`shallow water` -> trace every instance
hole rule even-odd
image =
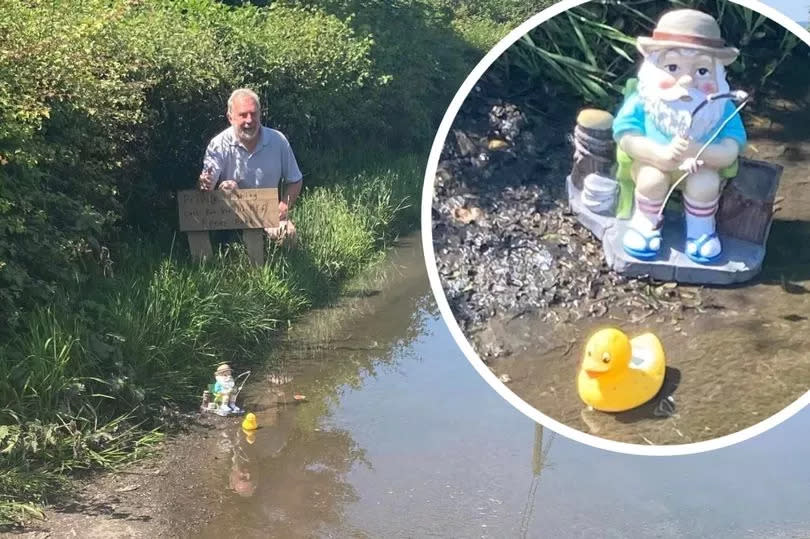
[[[395,253],[395,272],[366,287],[346,306],[326,310],[292,332],[283,352],[292,382],[282,386],[254,382],[248,401],[263,426],[249,445],[235,424],[223,440],[222,454],[231,455],[235,439],[245,453],[235,466],[230,458],[212,460],[211,478],[227,489],[235,468],[249,471],[255,489],[249,497],[231,491],[216,509],[221,515],[195,537],[707,537],[803,537],[809,535],[810,470],[804,457],[810,445],[810,413],[805,412],[763,436],[728,449],[701,455],[666,459],[613,454],[581,445],[543,430],[502,400],[477,374],[458,349],[431,303],[418,242],[411,240]],[[308,402],[293,406],[289,394],[305,393]]]

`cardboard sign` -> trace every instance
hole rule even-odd
[[[278,199],[278,191],[274,188],[262,188],[260,189],[242,189],[229,192],[221,191],[182,190],[177,192],[180,226],[182,232],[241,229],[259,229],[279,226]]]

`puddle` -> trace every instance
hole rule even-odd
[[[536,425],[501,399],[477,374],[458,349],[431,302],[418,243],[413,238],[396,252],[395,272],[338,308],[328,309],[294,330],[282,348],[274,352],[287,359],[284,371],[294,378],[290,385],[272,385],[256,372],[248,402],[262,425],[253,444],[247,444],[236,422],[222,433],[201,480],[218,486],[222,495],[199,500],[208,505],[210,520],[173,531],[172,536],[257,538],[352,537],[542,537],[549,536],[622,538],[639,537],[776,537],[807,536],[810,526],[806,513],[810,472],[804,457],[810,445],[810,415],[806,412],[754,440],[710,454],[664,459],[613,454],[572,442]],[[296,391],[307,395],[306,404],[291,404],[287,396]],[[234,477],[253,486],[240,485],[241,494],[232,489]],[[233,460],[235,442],[241,451]]]
[[[725,288],[704,288],[699,291],[705,312],[694,317],[692,311],[682,320],[653,316],[640,322],[608,317],[551,326],[531,316],[491,323],[483,342],[506,343],[514,353],[491,364],[496,373],[511,376],[510,389],[538,410],[574,428],[612,440],[642,444],[672,444],[693,443],[733,433],[764,420],[796,400],[810,388],[810,363],[806,362],[810,341],[810,191],[806,186],[810,172],[810,143],[785,142],[777,139],[752,137],[749,155],[781,164],[785,168],[777,195],[785,198],[771,230],[763,273],[751,283]],[[632,336],[651,330],[662,340],[667,357],[668,371],[663,392],[653,401],[635,410],[615,415],[586,410],[576,393],[575,377],[587,337],[596,327],[616,326]],[[676,402],[676,414],[665,419],[652,414],[660,397],[671,393]]]

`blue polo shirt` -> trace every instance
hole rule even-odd
[[[623,135],[632,131],[647,137],[660,144],[664,145],[669,143],[672,137],[663,133],[656,128],[651,119],[646,116],[643,105],[638,93],[634,91],[625,101],[615,117],[613,125],[614,140],[618,142]],[[742,149],[746,145],[747,137],[745,129],[739,114],[734,114],[734,118],[721,130],[716,140],[721,140],[725,138],[730,138],[736,141]],[[735,112],[736,108],[732,100],[726,100],[723,118],[703,137],[696,142],[704,143],[710,139],[719,125]]]
[[[291,147],[285,136],[279,131],[262,126],[259,142],[252,153],[236,138],[232,126],[225,129],[211,140],[206,150],[203,162],[204,170],[209,167],[217,184],[226,180],[235,180],[241,189],[252,188],[277,188],[282,178],[288,183],[301,182],[302,176]]]

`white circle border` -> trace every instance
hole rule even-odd
[[[752,438],[782,423],[810,404],[810,390],[782,410],[762,421],[737,432],[709,440],[687,444],[659,445],[634,444],[609,440],[574,429],[545,415],[519,397],[497,378],[479,357],[462,332],[450,308],[440,282],[433,246],[432,223],[432,207],[435,177],[440,155],[451,126],[462,104],[477,82],[500,55],[526,33],[547,20],[591,0],[562,0],[528,19],[496,44],[479,62],[466,78],[455,95],[444,115],[437,132],[428,159],[423,187],[421,211],[422,245],[430,285],[442,316],[452,336],[468,360],[485,381],[503,398],[515,408],[536,422],[572,440],[597,448],[618,453],[647,456],[670,456],[694,454],[720,449]],[[757,0],[730,0],[735,3],[766,16],[791,32],[810,47],[810,33],[780,11]]]

